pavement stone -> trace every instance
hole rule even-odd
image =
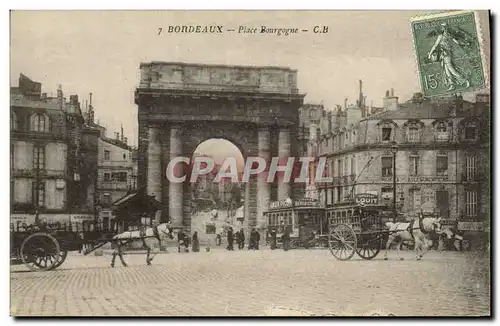
[[[55,271],[41,272],[30,272],[22,265],[11,266],[11,314],[15,316],[250,316],[370,315],[424,316],[479,316],[490,315],[489,254],[449,252],[428,252],[420,262],[415,260],[413,252],[403,252],[404,261],[397,261],[395,252],[389,253],[390,260],[384,262],[382,253],[375,260],[367,261],[355,257],[348,261],[338,261],[326,250],[293,250],[286,252],[281,250],[237,251],[230,252],[217,248],[210,252],[178,253],[170,248],[168,253],[157,254],[151,267],[145,264],[145,255],[139,254],[124,255],[129,267],[122,267],[118,260],[115,268],[110,267],[110,256],[86,256],[70,254],[64,264]]]

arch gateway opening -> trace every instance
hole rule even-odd
[[[171,183],[166,175],[166,169],[170,161],[177,157],[192,157],[197,147],[207,139],[220,138],[229,140],[240,150],[243,158],[260,157],[268,161],[273,157],[298,157],[298,142],[299,110],[306,94],[300,94],[297,88],[297,71],[290,68],[210,65],[164,62],[152,62],[140,64],[140,82],[135,92],[135,101],[138,107],[139,141],[138,168],[138,181],[140,189],[155,197],[165,207],[158,218],[162,221],[170,220],[174,226],[190,229],[193,207],[190,182]],[[264,213],[270,201],[303,197],[303,185],[280,182],[268,183],[265,176],[251,176],[249,182],[243,184],[244,220],[247,227],[264,230],[266,223]]]

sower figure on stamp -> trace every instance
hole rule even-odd
[[[454,56],[453,48],[456,43],[463,51],[465,47],[471,47],[471,42],[465,40],[465,35],[463,31],[455,31],[448,27],[446,23],[441,23],[440,28],[429,33],[428,37],[432,37],[438,35],[434,44],[428,54],[428,58],[432,61],[440,61],[445,74],[447,82],[449,86],[448,91],[455,89],[455,86],[463,86],[467,89],[470,85],[470,83],[464,75],[460,72],[458,70],[453,60]]]

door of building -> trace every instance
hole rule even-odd
[[[444,190],[441,190],[436,192],[436,197],[437,207],[440,213],[440,216],[445,219],[449,218],[449,200],[448,191]]]

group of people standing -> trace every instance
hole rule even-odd
[[[178,251],[180,254],[182,247],[186,253],[191,242],[193,252],[199,252],[200,249],[198,236],[198,232],[196,230],[190,239],[185,230],[181,230],[177,233],[178,247]],[[230,251],[234,251],[234,242],[236,242],[239,250],[245,249],[245,233],[243,228],[236,232],[234,232],[232,227],[229,227],[227,234],[227,245],[226,249]],[[259,250],[260,234],[255,228],[250,232],[250,236],[248,246],[248,250]],[[283,249],[287,252],[290,248],[290,235],[289,230],[286,229],[281,237],[283,244]],[[270,240],[270,245],[272,250],[277,249],[277,234],[275,229],[272,229],[269,234]],[[218,233],[216,236],[216,246],[221,246],[222,234]]]
[[[289,231],[286,227],[281,237],[284,251],[288,251],[290,248],[290,233]],[[277,247],[277,233],[275,229],[273,229],[269,232],[270,240],[270,244],[271,250],[275,250]]]
[[[227,245],[226,249],[230,251],[234,250],[234,242],[236,241],[239,250],[244,249],[245,245],[245,234],[243,228],[234,233],[233,229],[234,228],[230,227],[227,232],[227,241],[228,245]],[[250,236],[248,250],[259,250],[260,234],[255,230],[257,229],[252,229]],[[221,246],[221,241],[222,235],[219,233],[216,238],[216,242],[217,246]]]

